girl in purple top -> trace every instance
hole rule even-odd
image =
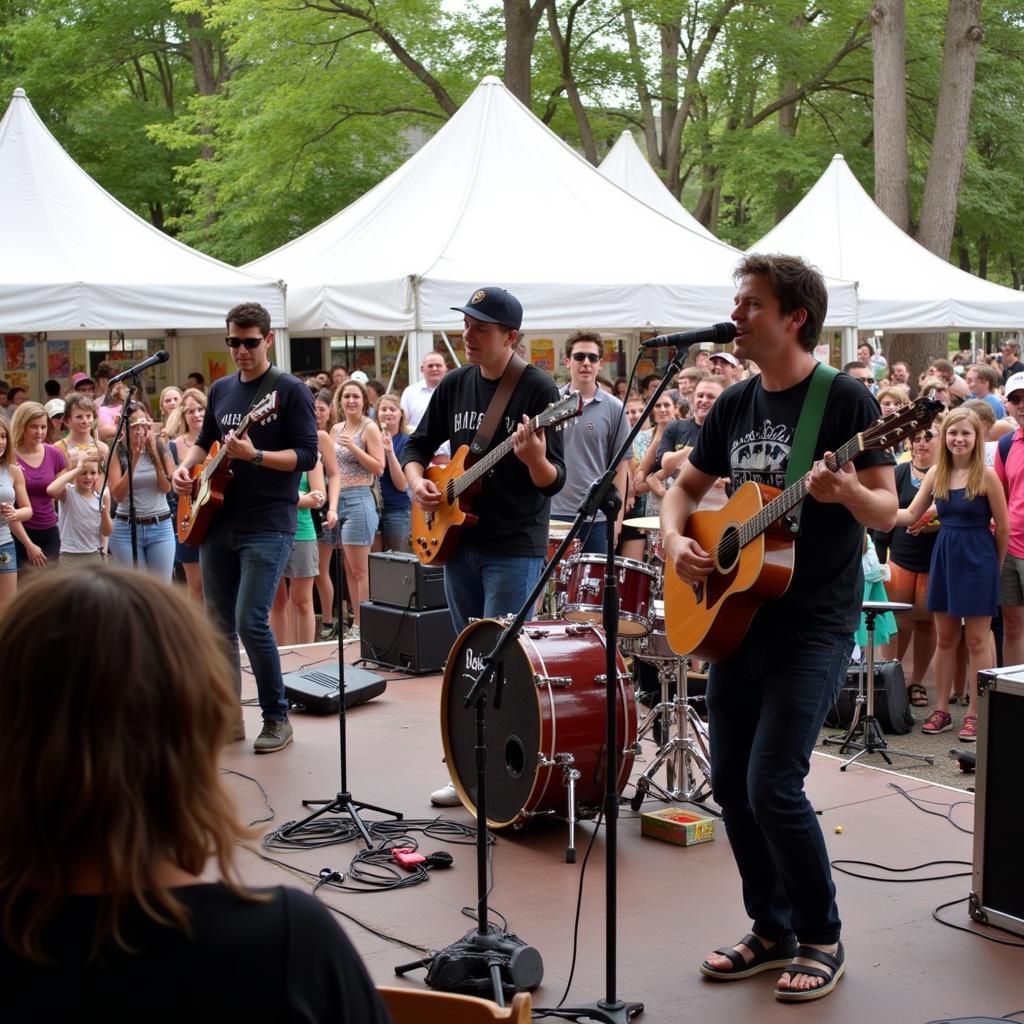
[[[32,517],[24,523],[29,544],[27,548],[15,537],[19,574],[44,566],[49,562],[56,563],[59,557],[60,541],[57,518],[52,499],[47,495],[47,488],[59,474],[67,468],[66,458],[56,447],[45,443],[47,419],[44,407],[37,402],[24,402],[16,410],[11,422],[11,439],[17,462],[24,476],[27,494],[32,508]]]

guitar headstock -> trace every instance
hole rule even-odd
[[[583,407],[583,398],[579,392],[571,392],[559,401],[550,405],[546,409],[536,416],[533,425],[535,430],[555,425],[581,415]]]
[[[278,393],[275,389],[252,408],[248,413],[250,423],[255,424],[261,424],[276,417],[278,405]]]
[[[891,449],[919,431],[928,427],[945,408],[941,402],[933,398],[924,397],[918,399],[908,406],[897,410],[875,421],[860,435],[862,451]]]

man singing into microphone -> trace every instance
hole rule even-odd
[[[205,601],[227,634],[234,660],[239,694],[241,678],[237,641],[240,636],[250,660],[263,716],[263,728],[253,747],[257,754],[282,750],[292,739],[278,649],[269,625],[270,608],[293,543],[300,475],[314,466],[319,452],[311,391],[297,379],[270,366],[269,352],[274,340],[268,311],[256,302],[235,306],[227,315],[227,345],[239,372],[213,382],[201,432],[173,475],[172,484],[179,494],[192,492],[191,468],[203,462],[215,440],[224,444],[234,473],[200,547],[200,559]],[[248,412],[273,394],[275,416],[253,426],[242,438],[233,433]],[[245,733],[240,711],[234,739],[244,739]]]
[[[711,953],[699,968],[706,977],[723,981],[739,980],[770,969],[783,969],[774,993],[781,1001],[805,1001],[829,994],[844,970],[844,954],[829,860],[818,820],[802,789],[813,745],[848,667],[863,590],[861,559],[865,526],[888,532],[896,518],[897,502],[891,458],[884,452],[864,453],[835,473],[816,460],[808,477],[792,582],[784,594],[762,606],[733,653],[711,667],[707,690],[713,787],[742,879],[745,908],[754,925],[744,939]],[[797,257],[748,255],[736,270],[738,288],[731,316],[737,327],[735,356],[756,361],[761,373],[726,390],[711,408],[695,445],[662,503],[661,523],[666,552],[666,572],[675,571],[684,583],[697,588],[715,569],[711,555],[684,532],[689,517],[717,478],[730,477],[734,488],[749,480],[780,488],[784,483],[797,425],[817,362],[812,355],[827,309],[827,295],[821,274]],[[845,374],[837,374],[830,383],[813,457],[821,461],[879,416],[878,407],[868,390]]]

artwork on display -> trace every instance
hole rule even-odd
[[[25,357],[25,339],[22,335],[14,334],[3,335],[3,353],[4,359],[3,368],[7,371],[19,371],[27,368]]]
[[[24,388],[27,392],[30,388],[30,375],[26,370],[5,371],[5,378],[11,388],[19,387]]]
[[[228,373],[228,363],[226,354],[223,352],[205,352],[203,355],[205,379],[208,386]]]
[[[557,366],[557,362],[555,354],[555,345],[553,339],[547,338],[530,338],[529,343],[530,360],[534,366],[550,374],[554,373]]]
[[[87,342],[83,339],[79,339],[71,341],[69,354],[70,362],[70,370],[72,374],[79,372],[89,372]]]
[[[56,379],[64,384],[68,384],[71,374],[71,343],[66,340],[49,340],[47,344],[47,373],[50,378]]]

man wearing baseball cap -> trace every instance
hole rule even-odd
[[[565,470],[561,435],[556,431],[529,432],[524,424],[560,398],[553,378],[532,365],[525,365],[487,447],[489,451],[514,435],[513,449],[483,478],[481,491],[471,500],[476,524],[460,531],[444,568],[445,593],[456,633],[461,632],[471,617],[495,617],[518,612],[539,577],[547,547],[550,498],[564,486]],[[521,304],[510,292],[497,286],[477,289],[465,305],[451,308],[464,314],[464,342],[468,364],[446,373],[434,389],[425,413],[403,450],[402,461],[412,498],[426,513],[438,509],[442,492],[423,474],[438,446],[449,441],[456,463],[462,446],[470,446],[513,355],[523,317]],[[449,784],[431,796],[440,806],[459,803],[454,787]]]
[[[96,387],[95,383],[91,377],[86,373],[82,372],[77,372],[71,378],[71,386],[72,390],[86,394],[90,397],[95,397]]]
[[[1006,491],[1010,524],[1010,537],[1002,568],[1000,595],[1004,625],[1003,664],[1014,665],[1024,663],[1024,432],[1024,370],[1010,376],[1006,383],[1004,399],[1007,413],[1020,425],[1015,431],[1000,438],[996,448],[994,468]]]
[[[742,374],[742,368],[740,362],[730,351],[716,351],[709,354],[709,367],[710,373],[721,381],[724,389],[740,379]]]

